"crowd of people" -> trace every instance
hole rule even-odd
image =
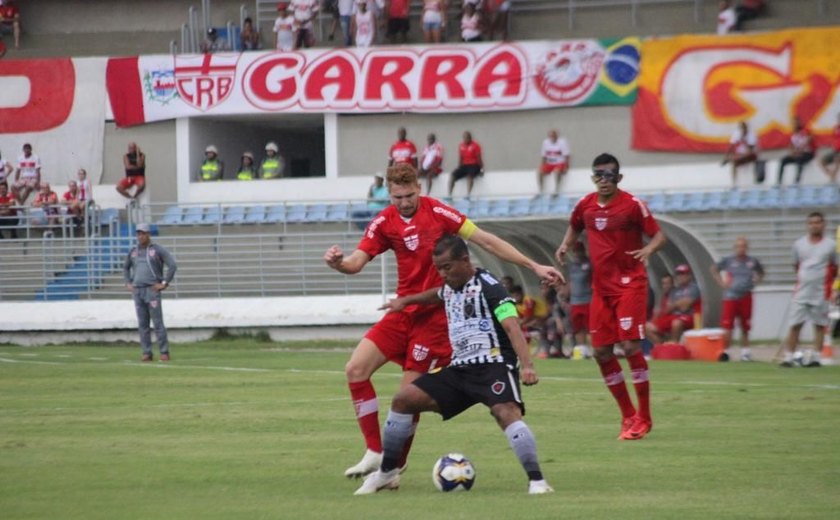
[[[264,154],[258,163],[252,151],[244,151],[241,156],[237,167],[234,172],[226,177],[225,172],[225,162],[219,155],[219,149],[214,145],[207,145],[204,151],[204,156],[196,173],[195,180],[202,182],[209,182],[234,179],[240,181],[279,179],[287,176],[285,161],[279,152],[279,148],[276,142],[271,141],[265,145]]]

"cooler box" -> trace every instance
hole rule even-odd
[[[667,343],[658,344],[654,346],[651,352],[651,358],[658,360],[686,360],[690,359],[690,354],[686,348],[686,347],[680,344],[667,342]]]
[[[690,359],[695,360],[717,362],[724,349],[724,330],[717,328],[712,328],[708,329],[703,329],[686,331],[683,335],[683,341],[690,354]]]

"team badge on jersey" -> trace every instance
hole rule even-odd
[[[429,353],[429,348],[425,346],[418,344],[414,344],[412,351],[412,357],[417,361],[421,361],[425,360]]]
[[[149,248],[148,255],[153,258],[156,256],[156,252],[154,248]]]
[[[419,235],[417,234],[412,235],[404,236],[404,241],[407,248],[412,251],[416,251],[419,244]]]
[[[626,331],[628,330],[632,327],[633,319],[632,317],[621,317],[619,320],[620,327],[624,330]]]
[[[492,384],[491,387],[491,391],[496,395],[501,395],[504,391],[506,387],[506,384],[502,381],[497,380],[497,381]]]
[[[151,300],[149,303],[149,305],[153,308],[157,308],[158,306],[158,301],[156,300]]]
[[[607,220],[609,220],[605,217],[596,217],[595,220],[595,225],[596,229],[600,231],[605,229],[607,225]]]

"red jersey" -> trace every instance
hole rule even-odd
[[[80,200],[78,196],[78,190],[75,195],[70,191],[66,191],[63,195],[63,200],[68,202],[72,202]]]
[[[645,265],[626,252],[640,249],[644,246],[642,234],[653,237],[659,230],[659,226],[647,207],[643,202],[626,192],[618,190],[612,199],[605,205],[598,203],[598,193],[592,193],[582,198],[576,205],[571,214],[570,223],[577,232],[585,230],[587,234],[592,267],[592,287],[602,295],[611,295],[620,294],[628,290],[647,290],[647,274]]]
[[[3,22],[10,23],[13,19],[19,15],[19,9],[14,5],[10,5],[6,2],[4,6],[0,6],[0,18],[2,18]]]
[[[389,18],[409,18],[409,0],[391,0],[390,4],[389,13]]]
[[[416,159],[417,154],[415,145],[410,140],[396,141],[391,147],[389,151],[389,157],[393,162],[394,164],[407,163],[412,164]]]
[[[466,217],[457,210],[446,205],[435,199],[421,196],[414,216],[407,222],[403,219],[394,205],[390,205],[379,213],[369,224],[357,248],[373,258],[390,249],[394,251],[397,260],[398,282],[396,294],[400,297],[421,292],[442,285],[442,280],[432,262],[432,253],[436,241],[445,234],[456,234],[467,221]]]
[[[481,154],[481,147],[476,141],[472,141],[468,144],[462,142],[459,146],[459,153],[461,160],[461,164],[466,165],[478,165]]]
[[[832,135],[832,147],[835,152],[840,152],[840,123],[834,127]]]

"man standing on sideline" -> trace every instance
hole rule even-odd
[[[485,404],[506,436],[513,451],[525,471],[529,481],[528,493],[533,494],[549,493],[554,491],[544,478],[538,461],[536,442],[530,428],[522,419],[525,411],[519,383],[521,369],[522,382],[528,386],[537,384],[538,377],[529,353],[528,343],[518,325],[517,314],[511,297],[493,274],[472,265],[466,243],[459,236],[445,235],[435,243],[432,262],[446,285],[392,300],[381,308],[399,312],[408,305],[444,303],[452,352],[452,363],[444,369],[424,374],[401,389],[394,398],[385,424],[383,441],[384,455],[380,469],[369,476],[355,494],[360,495],[371,494],[386,488],[393,489],[399,486],[400,475],[399,458],[412,431],[413,415],[426,411],[438,412],[445,420],[453,418],[477,403]]]
[[[832,283],[838,272],[838,258],[835,242],[824,235],[825,229],[825,218],[821,212],[813,212],[807,216],[807,235],[802,237],[795,242],[793,248],[794,267],[797,273],[797,282],[791,304],[790,327],[786,341],[784,359],[780,365],[784,367],[792,367],[794,363],[794,355],[797,350],[800,332],[805,322],[810,320],[814,325],[814,350],[808,350],[803,354],[802,361],[803,366],[820,367],[819,353],[822,349],[825,331],[829,323],[828,314],[829,303],[832,298]]]
[[[559,137],[557,130],[552,130],[548,132],[548,137],[543,141],[541,151],[541,163],[537,176],[539,191],[542,194],[544,190],[544,178],[553,174],[555,177],[555,185],[554,194],[558,196],[562,179],[568,171],[571,157],[570,149],[567,140],[563,137]]]
[[[728,361],[731,356],[730,349],[735,320],[739,320],[742,331],[740,345],[740,361],[752,361],[749,343],[749,332],[751,328],[752,304],[752,289],[764,278],[764,269],[759,260],[748,255],[748,242],[746,238],[738,237],[734,245],[734,255],[725,257],[710,268],[713,278],[724,289],[723,306],[721,317],[721,326],[724,330],[725,351],[721,356],[721,361]]]
[[[644,202],[617,187],[623,178],[618,159],[605,152],[594,159],[592,180],[597,190],[582,198],[573,209],[566,234],[555,255],[558,262],[565,263],[565,257],[585,229],[587,235],[592,266],[592,302],[590,308],[590,331],[594,355],[606,384],[619,405],[622,417],[620,439],[629,440],[642,439],[652,428],[649,395],[649,378],[648,367],[641,348],[641,341],[644,337],[648,289],[646,264],[650,256],[665,244],[666,238]],[[638,412],[634,406],[626,387],[621,366],[613,352],[616,343],[621,345],[631,370],[638,401]],[[647,245],[643,243],[643,235],[651,237]]]
[[[128,144],[128,150],[123,159],[125,172],[125,176],[117,185],[116,190],[124,197],[131,199],[135,199],[145,190],[145,154],[137,147],[136,143],[133,142]],[[132,186],[136,188],[133,194],[128,193]]]
[[[422,292],[443,284],[432,262],[432,252],[435,244],[444,234],[456,234],[501,259],[530,269],[539,277],[553,284],[564,279],[554,267],[541,265],[526,257],[508,242],[479,228],[459,211],[432,198],[419,195],[421,190],[415,167],[403,162],[387,169],[386,177],[391,204],[372,219],[355,252],[346,257],[340,246],[334,244],[324,253],[324,260],[329,267],[343,274],[358,274],[374,257],[393,249],[397,262],[398,284],[395,294],[399,297]],[[402,311],[388,313],[369,330],[353,351],[345,371],[357,418],[367,449],[362,461],[344,471],[346,477],[359,477],[375,471],[382,461],[382,453],[377,396],[371,381],[372,374],[389,361],[399,364],[403,370],[402,387],[406,386],[422,374],[433,368],[448,365],[452,353],[446,331],[446,315],[442,307],[411,306]],[[406,456],[411,443],[409,438],[403,460]],[[415,417],[413,430],[419,417]]]
[[[398,129],[398,140],[390,147],[389,154],[388,166],[392,166],[396,164],[407,163],[417,168],[417,154],[416,147],[413,142],[407,139],[407,133],[406,129],[402,127]]]
[[[167,333],[163,320],[161,293],[169,286],[177,270],[177,264],[171,254],[161,246],[151,242],[150,228],[148,224],[141,223],[136,226],[137,244],[127,255],[124,265],[124,278],[127,288],[132,291],[138,322],[140,341],[142,352],[142,361],[147,362],[153,360],[151,340],[150,319],[154,327],[160,354],[160,361],[169,361],[170,357]]]
[[[574,347],[578,347],[585,353],[589,351],[587,344],[589,328],[590,307],[592,296],[592,265],[587,254],[584,242],[579,241],[574,244],[573,258],[568,267],[568,278],[570,286],[570,318],[573,337],[575,343]]]

